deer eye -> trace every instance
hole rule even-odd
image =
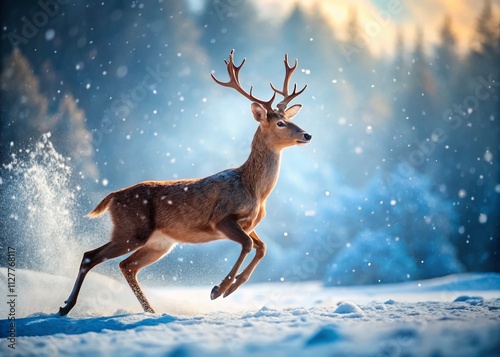
[[[280,127],[285,127],[286,125],[284,121],[281,120],[277,122],[277,126]]]

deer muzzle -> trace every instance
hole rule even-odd
[[[306,132],[302,133],[301,137],[297,142],[297,144],[302,145],[308,144],[312,138],[312,137],[313,136]]]

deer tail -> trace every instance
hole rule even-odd
[[[91,211],[91,212],[86,215],[88,218],[95,218],[103,214],[107,209],[110,203],[113,198],[115,193],[113,192],[109,194]]]

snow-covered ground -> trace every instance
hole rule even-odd
[[[324,287],[319,283],[292,283],[246,284],[228,298],[211,301],[209,297],[211,286],[187,288],[144,288],[145,292],[158,313],[148,314],[143,312],[128,286],[99,274],[90,273],[85,282],[77,305],[66,318],[54,315],[70,291],[73,283],[72,279],[26,270],[16,270],[15,349],[9,348],[8,332],[11,321],[5,319],[8,313],[7,303],[2,303],[0,355],[5,356],[187,356],[441,356],[500,356],[500,274],[474,274],[458,275],[432,280],[400,284],[344,288]],[[6,286],[6,268],[0,268],[2,286]]]

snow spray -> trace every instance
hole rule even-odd
[[[1,184],[2,196],[1,210],[3,216],[2,245],[15,247],[18,252],[18,266],[25,268],[61,275],[72,275],[81,257],[82,250],[75,235],[75,225],[78,214],[78,207],[75,197],[75,189],[71,189],[71,168],[68,164],[69,160],[57,152],[50,140],[50,133],[46,133],[28,149],[19,150],[11,156],[11,162],[3,165]]]

